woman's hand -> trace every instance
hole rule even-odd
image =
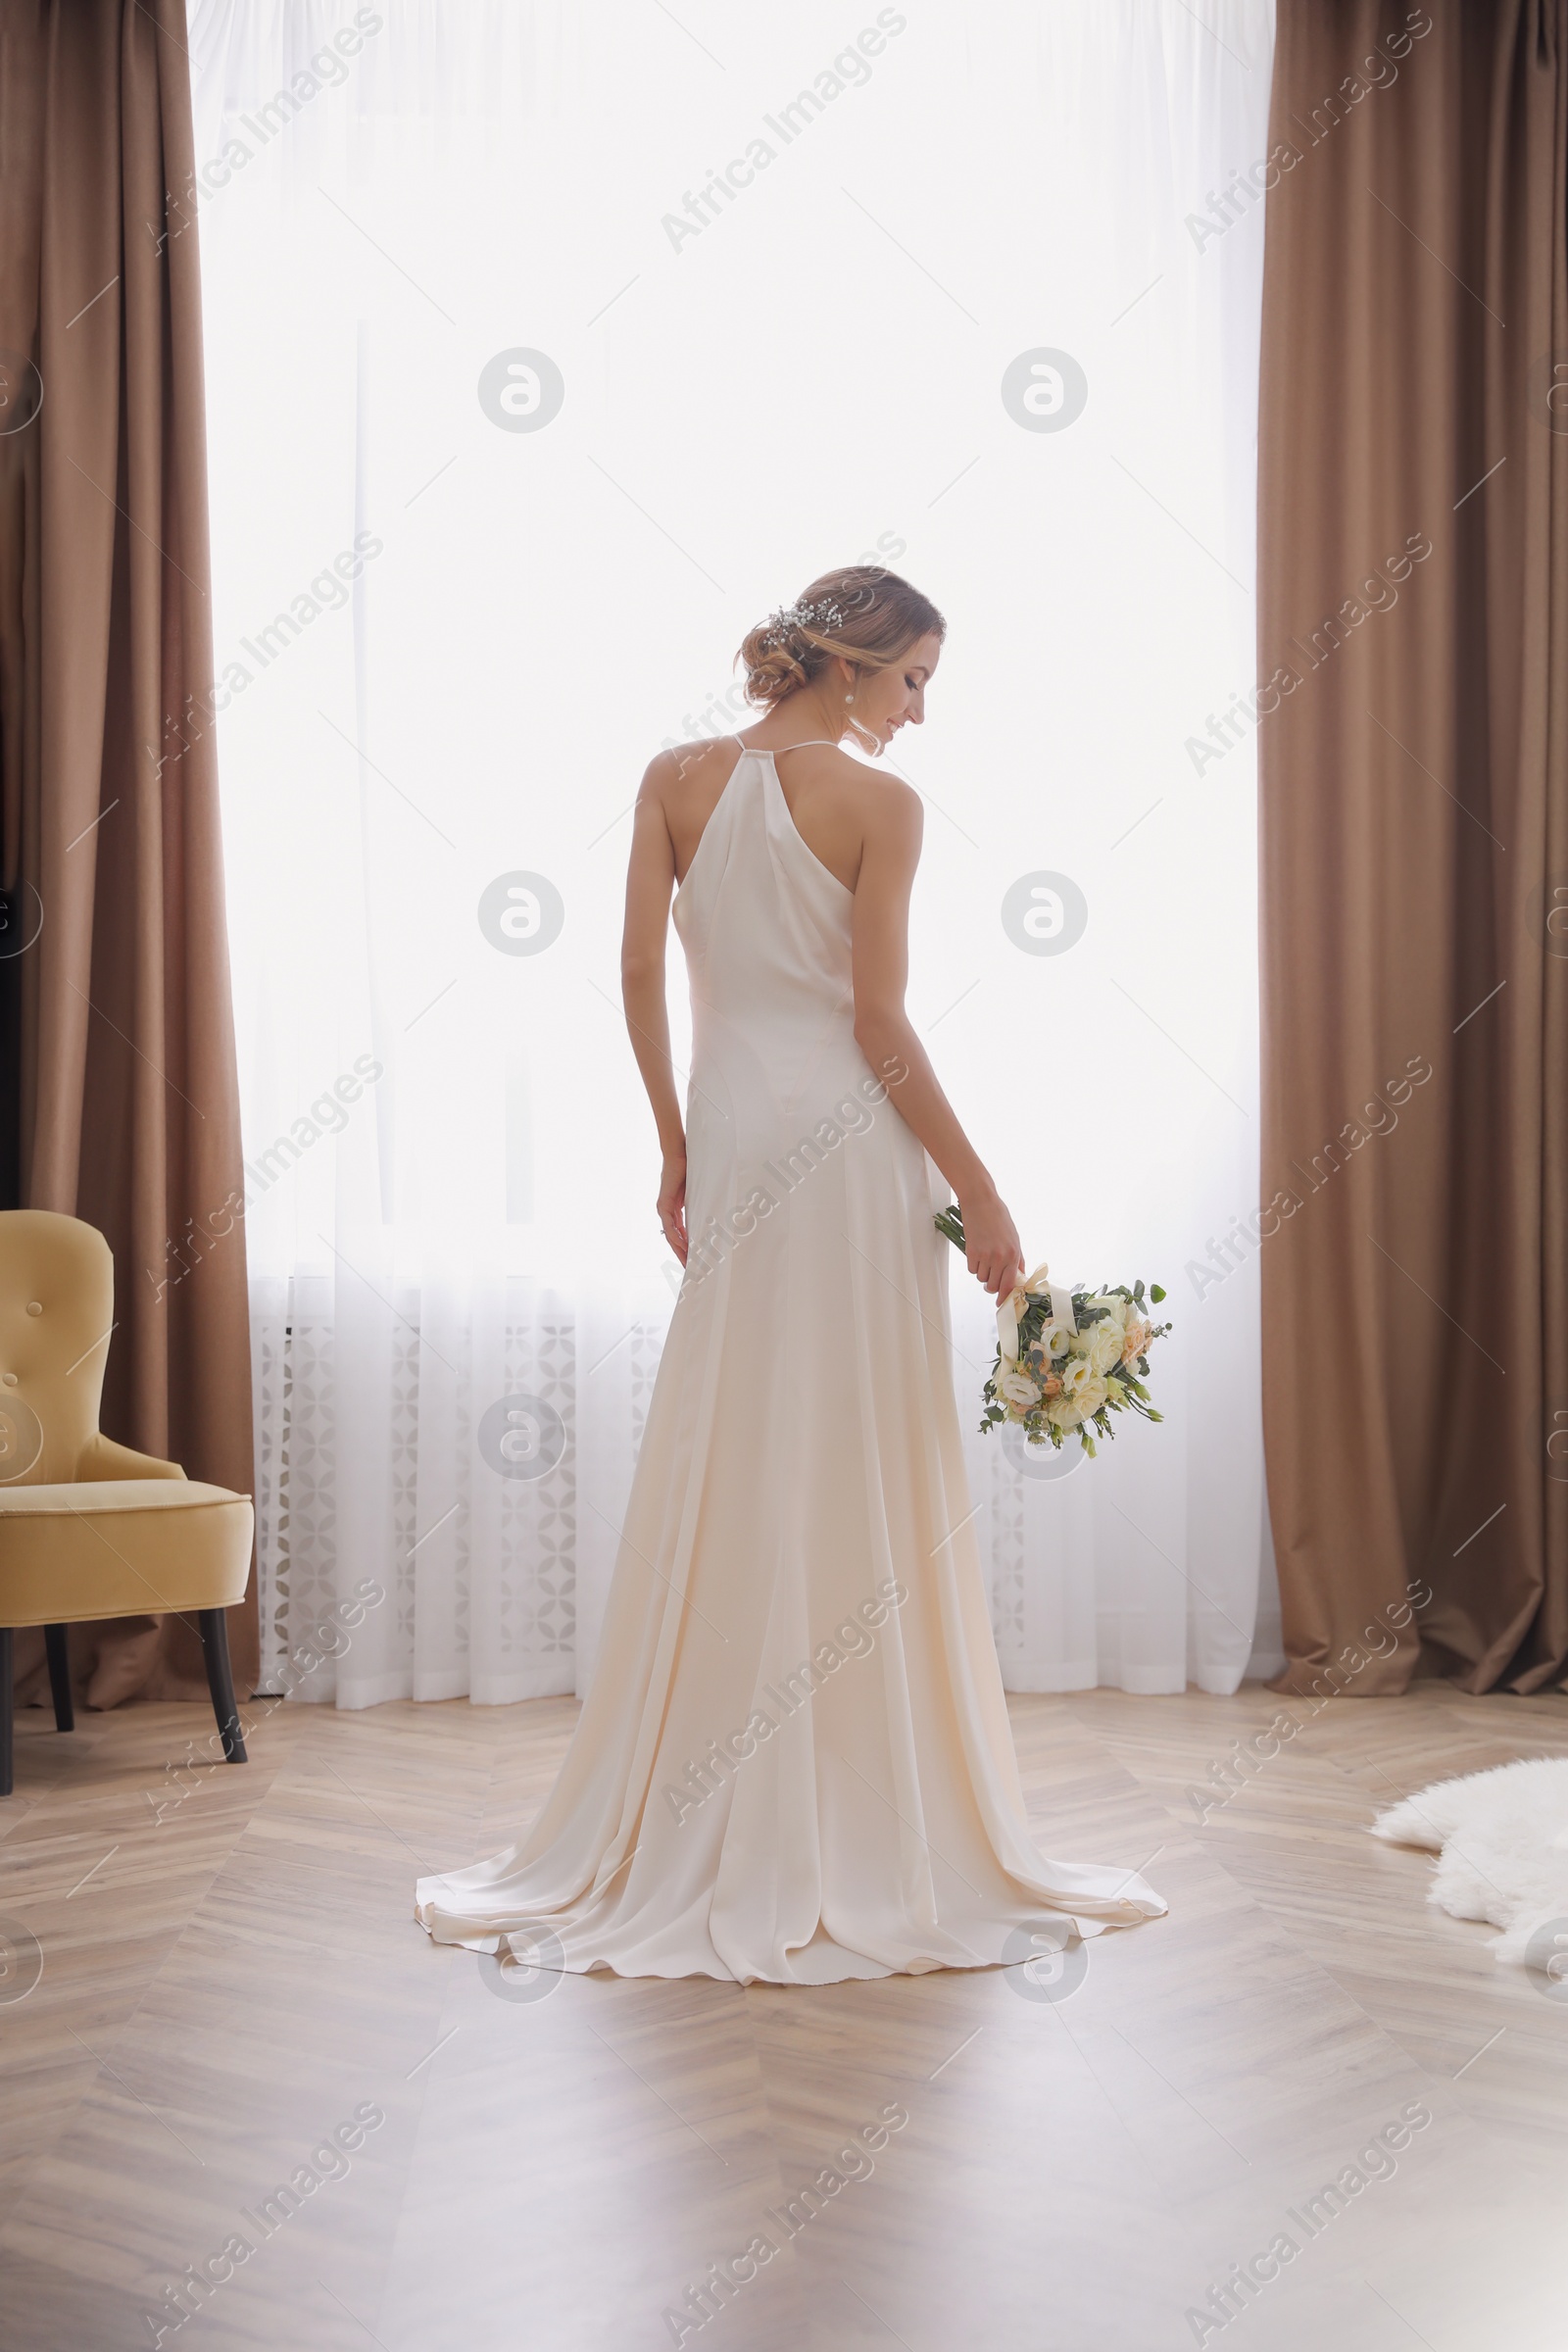
[[[683,1144],[664,1152],[658,1202],[658,1214],[666,1239],[683,1267],[687,1262],[688,1249],[685,1208],[687,1154]]]
[[[966,1246],[966,1264],[989,1294],[1000,1300],[1021,1280],[1025,1271],[1018,1235],[1010,1215],[993,1187],[960,1196],[958,1204]]]

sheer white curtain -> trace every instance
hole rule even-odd
[[[672,1291],[653,1206],[658,1160],[616,1000],[621,883],[636,778],[661,743],[745,723],[729,657],[747,626],[835,562],[886,560],[937,599],[951,626],[926,728],[897,752],[929,810],[913,921],[910,1009],[1024,1232],[1057,1276],[1162,1279],[1176,1326],[1158,1360],[1165,1419],[1061,1478],[977,1439],[971,1458],[1004,1676],[1015,1689],[1230,1690],[1247,1665],[1266,1562],[1257,1375],[1254,855],[1250,731],[1255,371],[1271,19],[1267,0],[996,0],[932,11],[808,0],[782,16],[693,0],[679,10],[500,0],[195,0],[191,11],[215,537],[216,696],[176,724],[219,726],[249,1164],[265,1652],[271,1673],[364,1576],[387,1594],[299,1693],[356,1706],[400,1694],[500,1701],[581,1687]],[[954,1261],[958,1386],[966,1421],[990,1357],[985,1301]],[[672,947],[677,1059],[686,1014]]]

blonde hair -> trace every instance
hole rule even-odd
[[[915,641],[928,634],[945,637],[946,620],[926,597],[902,578],[877,565],[852,565],[830,571],[814,581],[791,607],[774,613],[748,633],[735,659],[746,665],[745,695],[751,703],[770,710],[819,676],[835,656],[851,662],[858,671],[891,668]]]

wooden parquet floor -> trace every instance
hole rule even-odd
[[[1568,1749],[1564,1699],[1469,1698],[1432,1685],[1401,1700],[1329,1703],[1236,1794],[1200,1821],[1189,1793],[1282,1703],[1253,1685],[1230,1700],[1090,1693],[1010,1702],[1032,1813],[1048,1853],[1144,1868],[1172,1904],[1168,1918],[1078,1948],[1071,1990],[997,1970],[805,1989],[552,1977],[544,1998],[508,1998],[476,1956],[432,1946],[411,1919],[412,1879],[494,1851],[527,1824],[566,1743],[573,1703],[388,1705],[360,1714],[278,1706],[253,1734],[249,1766],[167,1774],[211,1725],[194,1707],[132,1707],[59,1737],[42,1711],[18,1724],[18,1795],[0,1805],[0,1909],[12,1939],[0,1987],[0,2340],[9,2352],[123,2352],[144,2344],[397,2352],[634,2352],[679,2341],[708,2351],[1134,2352],[1223,2340],[1254,2352],[1563,2352],[1568,2342],[1568,2003],[1425,1902],[1428,1861],[1366,1837],[1374,1808],[1445,1775]],[[682,2312],[688,2291],[761,2235],[777,2248],[743,2283]],[[1209,2299],[1284,2234],[1272,2278]],[[891,2112],[907,2116],[873,2155],[840,2153]],[[1415,2116],[1398,2152],[1356,2163],[1376,2132]],[[839,2185],[798,2205],[793,2235],[777,2217],[827,2167]]]

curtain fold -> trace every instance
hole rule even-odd
[[[252,1488],[243,1196],[216,769],[211,734],[192,734],[188,713],[211,680],[212,649],[199,262],[189,189],[194,158],[184,15],[176,0],[14,0],[4,17],[4,177],[9,235],[0,294],[6,430],[0,431],[0,723],[7,899],[5,970],[18,1048],[13,1184],[19,1203],[77,1215],[105,1232],[116,1256],[116,1327],[108,1342],[103,1424],[118,1439],[241,1493]],[[90,1703],[206,1693],[199,1639],[183,1620],[147,1618],[77,1632],[74,1656]],[[257,1663],[254,1602],[230,1612],[236,1679],[247,1688]]]
[[[1362,0],[1280,0],[1270,131],[1280,174],[1267,221],[1259,443],[1260,830],[1265,1197],[1273,1218],[1262,1253],[1265,1438],[1290,1689],[1336,1681],[1360,1696],[1396,1692],[1423,1673],[1474,1690],[1561,1688],[1568,1655],[1568,284],[1565,244],[1565,0],[1491,0],[1407,12]]]

